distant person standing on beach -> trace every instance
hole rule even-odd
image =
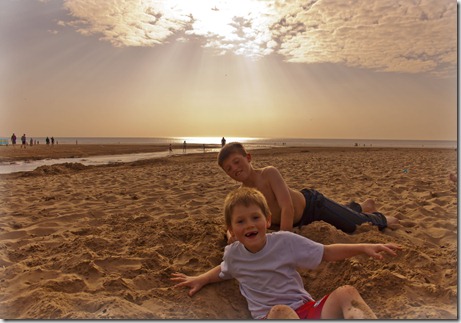
[[[54,137],[51,137],[51,141],[52,145],[54,145],[54,141],[55,141]]]
[[[46,139],[46,144],[49,145],[50,144],[50,140],[48,136]]]
[[[11,140],[13,147],[14,145],[15,147],[17,138],[14,132],[11,137]]]
[[[186,151],[186,141],[184,141],[183,144],[183,153],[187,152]]]
[[[27,146],[26,141],[27,141],[26,136],[24,133],[23,136],[21,138],[21,149],[24,145],[24,148],[26,148],[26,144]]]
[[[224,147],[226,143],[226,140],[223,136],[221,141],[222,147]]]

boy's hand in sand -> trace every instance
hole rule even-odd
[[[380,253],[384,252],[389,254],[393,256],[397,256],[396,250],[400,250],[403,249],[399,246],[395,244],[391,243],[386,243],[388,244],[368,244],[364,246],[364,253],[373,258],[378,259],[376,260],[381,260],[385,257]]]
[[[184,274],[180,273],[173,273],[172,275],[173,277],[169,279],[173,281],[180,282],[172,287],[175,287],[173,288],[184,287],[189,287],[190,289],[188,293],[189,296],[192,296],[202,288],[206,283],[203,279],[200,279],[200,276],[188,276]]]
[[[171,280],[180,282],[173,287],[183,287],[183,286],[191,288],[188,294],[189,296],[193,296],[197,292],[204,286],[211,283],[219,282],[223,280],[218,276],[221,271],[220,264],[209,271],[198,276],[188,276],[184,274],[180,273],[173,273]]]

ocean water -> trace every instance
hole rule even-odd
[[[55,138],[55,143],[60,144],[166,144],[164,145],[172,144],[174,148],[173,153],[169,153],[166,148],[164,152],[159,152],[104,156],[96,156],[81,158],[72,158],[50,159],[27,161],[18,161],[11,163],[0,163],[0,174],[6,174],[23,171],[31,171],[41,166],[68,163],[80,163],[84,165],[99,165],[123,162],[130,162],[144,159],[159,158],[183,154],[181,146],[184,141],[191,144],[196,144],[213,145],[213,147],[207,147],[207,152],[218,151],[221,143],[221,138],[215,137],[187,137],[165,138],[115,138],[65,137],[63,138]],[[250,149],[273,147],[365,147],[392,148],[436,148],[453,149],[457,148],[457,141],[405,140],[370,140],[336,139],[270,138],[254,138],[228,137],[226,142],[239,141],[243,143]],[[186,153],[192,153],[203,152],[203,149],[188,149]],[[45,138],[32,138],[41,144],[45,144]],[[6,139],[2,144],[6,144]]]
[[[367,147],[390,148],[444,148],[453,149],[457,148],[457,140],[386,140],[364,139],[318,139],[296,138],[260,138],[238,137],[226,137],[226,142],[239,141],[246,144],[246,146],[260,146],[269,147],[273,146],[277,147],[281,146],[312,147]],[[145,137],[141,138],[131,137],[56,137],[55,140],[58,144],[165,144],[180,145],[185,141],[191,144],[221,145],[221,137],[181,137],[149,138]],[[31,138],[41,144],[45,144],[45,138],[41,137]],[[6,144],[7,140],[0,140],[0,144]]]

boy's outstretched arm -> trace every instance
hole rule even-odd
[[[223,280],[219,276],[221,269],[220,264],[212,269],[205,273],[198,276],[188,276],[184,274],[180,273],[173,273],[172,275],[173,277],[169,280],[180,282],[174,286],[176,288],[185,286],[190,288],[190,291],[188,293],[189,296],[193,296],[197,292],[204,286],[210,283],[219,282]]]
[[[339,244],[325,245],[324,248],[323,260],[328,261],[337,261],[342,260],[353,257],[359,255],[364,254],[379,260],[383,259],[381,252],[385,252],[393,256],[396,256],[396,250],[401,250],[402,248],[398,245],[391,243],[386,244]]]

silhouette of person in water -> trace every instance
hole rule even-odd
[[[22,147],[26,148],[27,144],[26,140],[27,142],[26,136],[24,133],[23,136],[21,138],[21,149]]]
[[[224,147],[226,143],[226,140],[223,136],[221,141],[222,147]]]

